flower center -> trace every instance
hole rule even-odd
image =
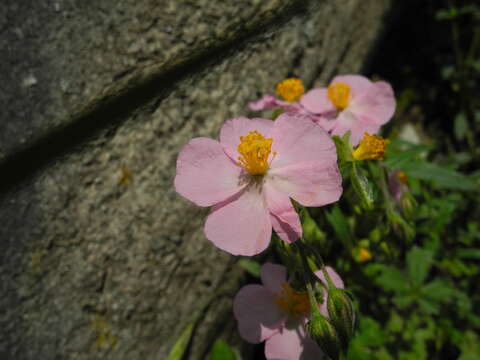
[[[288,102],[293,102],[299,99],[302,94],[303,94],[305,90],[301,80],[296,78],[288,78],[277,84],[276,89],[277,95],[283,99]]]
[[[350,90],[350,86],[346,84],[341,82],[337,82],[328,86],[327,93],[328,97],[333,104],[338,110],[342,110],[346,108],[349,104]]]
[[[291,315],[298,316],[308,315],[310,311],[310,305],[307,292],[298,291],[292,288],[289,283],[282,283],[282,292],[274,294],[274,303],[283,309],[288,311]]]
[[[369,135],[366,131],[364,136],[358,147],[353,151],[353,156],[355,160],[368,160],[372,159],[374,160],[383,159],[384,154],[386,145],[389,143],[389,140],[376,135]]]
[[[240,155],[238,158],[238,165],[242,166],[246,171],[253,175],[258,175],[265,174],[268,169],[269,165],[268,159],[271,152],[271,148],[273,140],[272,138],[266,138],[256,130],[254,131],[250,131],[247,136],[240,136],[240,143],[238,146],[237,150]]]

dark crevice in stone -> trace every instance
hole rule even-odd
[[[73,151],[83,144],[99,135],[101,131],[108,129],[113,130],[124,122],[131,113],[156,99],[158,103],[168,95],[179,82],[203,71],[209,67],[214,66],[235,53],[250,42],[262,40],[264,36],[270,36],[274,30],[284,25],[295,17],[306,13],[319,5],[309,1],[297,1],[288,6],[280,13],[270,17],[268,21],[261,22],[241,33],[235,38],[200,52],[188,60],[171,65],[167,70],[153,75],[135,87],[126,88],[117,95],[104,98],[79,115],[73,117],[73,121],[67,125],[61,126],[53,130],[47,135],[28,144],[9,156],[0,163],[0,172],[2,176],[0,184],[0,193],[14,189],[26,180],[35,175],[38,171],[52,163],[59,157]]]

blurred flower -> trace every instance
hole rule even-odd
[[[194,138],[181,151],[177,160],[177,171],[175,179],[175,188],[178,193],[200,206],[214,206],[205,223],[205,231],[207,238],[220,248],[235,255],[255,255],[267,248],[271,236],[272,226],[282,240],[292,243],[302,235],[302,229],[298,214],[294,210],[290,198],[305,206],[321,206],[337,201],[342,193],[341,180],[336,161],[337,157],[334,143],[325,131],[309,119],[297,114],[284,113],[275,121],[258,118],[236,118],[225,121],[220,133],[220,142],[206,138]]]
[[[352,250],[352,254],[354,258],[356,261],[361,263],[370,261],[372,259],[372,255],[370,252],[370,251],[363,247],[357,247]]]
[[[372,259],[372,255],[371,254],[368,250],[364,248],[360,248],[359,251],[359,261],[362,262],[366,262]]]
[[[303,94],[305,90],[302,81],[296,78],[288,78],[276,84],[276,93],[283,101],[268,93],[258,100],[249,103],[249,107],[251,110],[258,111],[277,108],[292,112],[301,113],[305,115],[309,115],[309,113],[305,112],[301,106],[297,101]]]
[[[389,173],[388,178],[388,184],[389,190],[394,199],[399,203],[400,203],[403,194],[408,191],[408,185],[406,174],[402,171],[396,170]]]
[[[310,312],[310,305],[307,293],[293,289],[287,281],[286,268],[281,265],[267,263],[262,266],[261,275],[262,285],[257,284],[244,286],[236,295],[233,303],[235,317],[238,322],[238,326],[241,337],[252,344],[266,341],[265,348],[265,355],[267,359],[299,360],[318,359],[322,357],[322,352],[318,346],[308,335],[305,328]],[[343,288],[343,282],[332,268],[325,267],[336,287]],[[326,296],[319,310],[324,316],[328,316],[326,308]],[[324,286],[326,286],[322,271],[316,271],[317,277],[322,280]]]
[[[386,145],[389,143],[389,140],[376,135],[371,135],[366,131],[363,138],[357,148],[353,152],[353,158],[356,160],[376,160],[383,159],[384,154]]]
[[[303,95],[299,102],[305,110],[320,117],[318,123],[333,135],[342,135],[350,129],[351,133],[350,140],[353,146],[357,145],[365,132],[376,134],[382,125],[389,121],[394,114],[396,103],[393,91],[390,85],[385,81],[372,82],[364,76],[356,75],[343,75],[335,77],[327,88],[315,88]]]

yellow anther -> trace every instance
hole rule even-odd
[[[366,131],[362,140],[358,146],[352,154],[355,160],[368,160],[372,159],[374,160],[383,159],[384,154],[386,145],[391,141],[388,140],[376,135],[369,135]]]
[[[329,87],[328,85],[327,93],[328,97],[335,107],[339,110],[343,110],[348,106],[350,99],[350,86],[342,82],[332,83]]]
[[[401,171],[396,174],[397,178],[399,181],[401,183],[405,185],[407,184],[407,178],[406,174],[402,171]]]
[[[247,136],[240,136],[240,143],[237,148],[238,152],[241,156],[238,157],[239,162],[237,163],[252,175],[259,175],[264,174],[268,170],[269,164],[268,158],[271,152],[271,149],[273,138],[266,138],[257,131],[250,131]]]
[[[368,250],[364,248],[360,248],[359,250],[358,257],[358,261],[364,263],[362,262],[366,262],[372,259],[372,255],[371,254]]]
[[[298,291],[292,288],[287,282],[282,284],[282,292],[274,294],[274,303],[283,309],[288,311],[290,315],[299,316],[308,315],[310,311],[310,305],[307,292]]]
[[[301,80],[297,78],[288,78],[277,84],[276,88],[276,92],[279,97],[288,102],[293,102],[299,99],[305,91],[304,87]]]

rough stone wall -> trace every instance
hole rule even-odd
[[[390,0],[345,0],[193,1],[182,0],[92,1],[88,0],[6,1],[0,5],[0,48],[8,50],[0,60],[0,104],[2,111],[0,123],[1,175],[0,192],[0,284],[0,359],[164,359],[184,327],[198,311],[204,312],[194,334],[189,353],[191,359],[203,359],[214,338],[235,328],[231,316],[231,300],[243,275],[234,258],[212,246],[203,236],[202,227],[207,210],[198,208],[176,194],[172,186],[176,156],[180,148],[193,136],[217,137],[220,126],[226,118],[247,114],[246,103],[273,89],[275,83],[290,75],[300,76],[307,85],[325,83],[335,73],[358,72],[379,35]]]

